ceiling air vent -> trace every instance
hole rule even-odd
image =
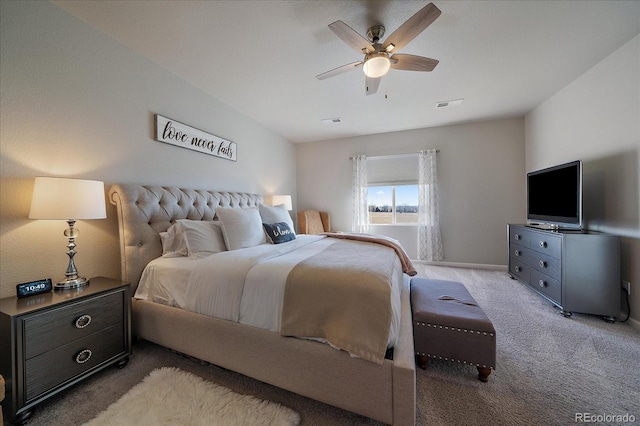
[[[335,124],[343,122],[341,121],[343,120],[339,117],[335,118],[322,119],[322,123],[325,124]]]
[[[436,108],[443,108],[457,106],[461,105],[464,99],[456,99],[458,100],[441,101],[436,103]]]

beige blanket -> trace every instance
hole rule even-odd
[[[403,272],[410,276],[415,276],[417,273],[410,259],[403,248],[398,241],[391,238],[379,235],[356,233],[341,233],[327,232],[322,234],[335,238],[347,239],[368,242],[385,245],[394,249],[402,264]]]
[[[384,245],[355,241],[338,241],[327,249],[301,262],[289,273],[285,289],[280,334],[290,336],[324,338],[332,345],[364,359],[380,364],[384,361],[392,313],[390,301],[393,269],[398,257],[393,249]]]

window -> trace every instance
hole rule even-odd
[[[418,224],[418,184],[404,184],[402,185],[373,185],[368,187],[368,198],[369,224]]]
[[[367,158],[368,190],[368,197],[367,202],[369,214],[369,224],[418,224],[418,154],[402,154],[396,155]]]

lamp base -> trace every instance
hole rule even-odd
[[[77,278],[69,280],[62,281],[55,284],[54,289],[57,290],[65,290],[77,288],[85,286],[90,284],[90,281],[83,277],[77,277]]]

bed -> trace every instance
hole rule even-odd
[[[134,336],[141,338],[299,394],[388,424],[411,425],[415,424],[415,368],[408,279],[400,282],[395,336],[389,339],[393,344],[392,358],[387,356],[377,362],[336,349],[330,345],[305,338],[290,337],[247,323],[217,318],[201,313],[192,312],[171,304],[158,303],[151,298],[137,297],[132,300]],[[213,221],[216,211],[260,207],[263,202],[262,196],[256,194],[221,192],[128,184],[112,185],[109,192],[110,200],[116,207],[119,225],[122,279],[131,283],[133,294],[137,289],[147,265],[164,254],[161,239],[176,221]]]

